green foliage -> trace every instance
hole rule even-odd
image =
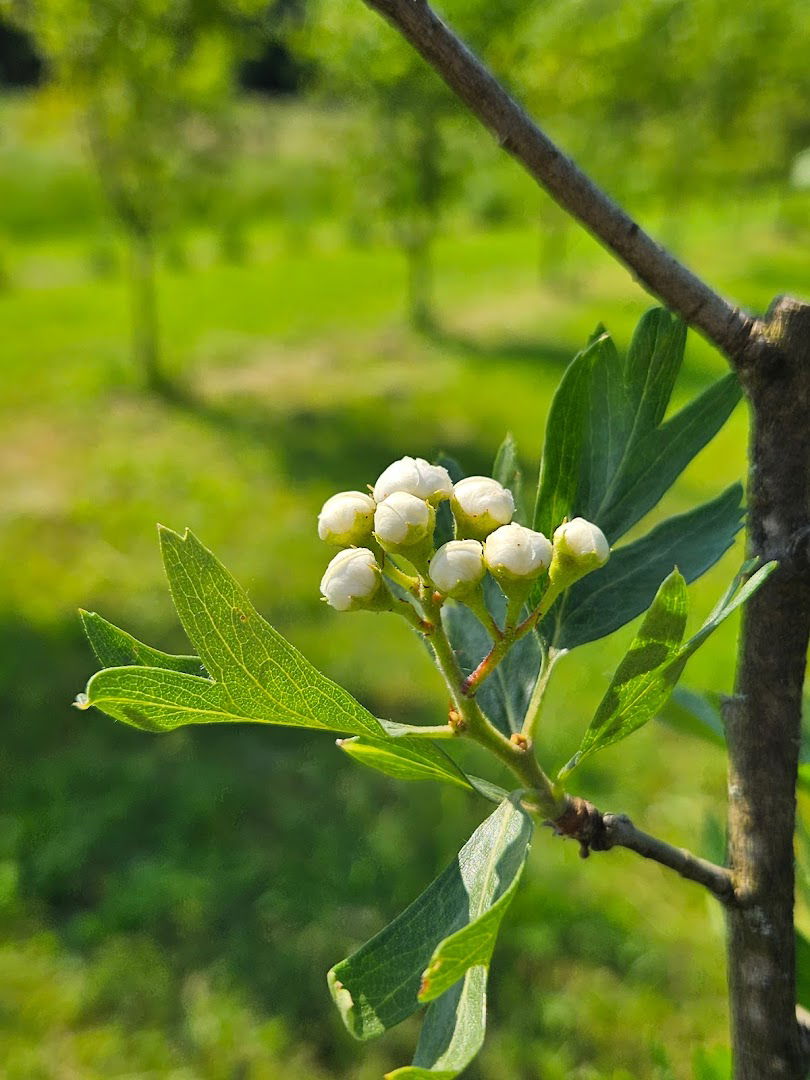
[[[677,570],[661,585],[637,635],[620,665],[574,757],[560,772],[560,780],[571,773],[583,760],[607,746],[624,738],[653,718],[666,703],[689,658],[718,626],[754,593],[778,566],[772,561],[753,573],[755,563],[745,564],[715,608],[698,631],[686,643],[681,644],[686,622],[688,600],[684,579]]]
[[[391,741],[362,736],[338,741],[338,746],[353,759],[394,778],[405,780],[435,780],[473,791],[473,785],[452,759],[437,746],[426,740],[406,737]]]
[[[507,735],[520,731],[532,692],[543,662],[543,651],[538,635],[528,634],[513,647],[478,692],[477,699],[489,718],[501,732]],[[456,603],[447,603],[442,612],[443,623],[464,674],[469,676],[492,647],[492,640],[480,622],[467,607]],[[488,581],[485,589],[488,606],[497,619],[502,622],[506,604],[492,582]]]
[[[613,544],[652,509],[684,469],[726,421],[739,400],[740,391],[734,375],[720,380],[668,421],[663,421],[684,356],[685,327],[662,309],[653,309],[640,320],[623,365],[609,335],[599,331],[586,349],[572,360],[554,397],[548,419],[533,519],[535,528],[549,535],[563,519],[581,516],[597,524]],[[615,552],[605,570],[585,578],[557,603],[548,617],[546,635],[556,646],[569,649],[613,631],[646,609],[663,577],[678,564],[689,582],[700,575],[727,550],[742,522],[741,489],[736,486],[714,501],[657,526],[652,533]]]
[[[479,1049],[483,1036],[486,974],[502,916],[511,901],[525,862],[532,829],[529,817],[514,797],[504,800],[471,837],[448,868],[395,921],[328,973],[329,988],[350,1032],[363,1040],[380,1034],[416,1011],[421,1002],[430,1001],[412,1068],[396,1071],[393,1076],[418,1077],[427,1069],[446,1077],[455,1077]]]
[[[604,332],[573,360],[555,396],[549,414],[534,517],[535,528],[547,533],[566,517],[582,516],[598,524],[612,544],[616,542],[656,504],[688,464],[722,426],[740,399],[740,386],[732,374],[720,380],[669,421],[662,423],[683,361],[686,336],[685,325],[662,309],[653,309],[641,319],[622,365],[611,338]]]
[[[166,231],[185,213],[184,202],[193,202],[200,208],[211,202],[212,181],[230,148],[228,110],[232,100],[235,63],[253,51],[264,5],[250,0],[227,0],[157,3],[147,0],[122,5],[116,0],[44,0],[32,6],[23,0],[3,0],[1,10],[31,33],[47,59],[52,81],[82,107],[83,124],[110,208],[127,231],[142,234]]]
[[[692,510],[665,520],[640,539],[617,549],[599,575],[590,576],[577,583],[552,611],[548,621],[552,623],[553,640],[558,647],[570,649],[613,632],[646,609],[661,580],[676,564],[689,584],[715,564],[730,547],[743,522],[742,487],[736,483],[716,498]]]
[[[246,721],[320,728],[361,734],[382,735],[380,723],[344,690],[318,672],[256,612],[242,589],[190,532],[182,536],[162,528],[161,543],[172,596],[186,631],[211,678],[190,675],[184,670],[130,666],[105,668],[89,681],[86,694],[77,701],[81,708],[95,706],[130,725],[151,731],[168,731],[186,724]]]
[[[595,570],[559,598],[552,567],[548,598],[528,602],[535,620],[551,608],[536,634],[531,621],[517,634],[517,609],[490,579],[483,588],[489,615],[471,602],[445,603],[440,621],[434,587],[409,578],[394,564],[404,596],[410,589],[418,618],[451,695],[450,725],[424,728],[378,720],[342,688],[322,675],[261,617],[229,573],[194,536],[160,529],[164,563],[174,604],[198,657],[177,657],[149,648],[100,618],[83,613],[86,631],[105,668],[93,677],[76,704],[97,707],[135,727],[164,732],[187,724],[244,721],[333,730],[356,736],[338,743],[350,757],[399,780],[431,779],[499,800],[502,794],[491,782],[468,775],[432,740],[467,733],[512,769],[543,807],[560,805],[540,765],[523,758],[553,664],[560,653],[625,623],[653,600],[635,639],[617,671],[576,755],[560,773],[561,780],[590,755],[634,732],[664,706],[688,659],[712,631],[763,583],[775,565],[745,567],[700,630],[682,645],[687,613],[686,579],[671,563],[683,557],[693,577],[724,552],[739,525],[739,488],[734,488],[694,512],[667,520],[640,540],[619,549],[607,566]],[[531,823],[517,796],[505,800],[476,832],[454,862],[402,916],[329,974],[330,989],[350,1032],[362,1040],[381,1033],[430,1003],[412,1066],[388,1075],[402,1077],[457,1076],[477,1052],[484,1038],[486,973],[501,920],[515,892],[527,851]],[[570,365],[551,409],[534,518],[551,534],[558,520],[595,511],[620,537],[648,511],[725,420],[738,398],[737,386],[723,380],[669,421],[663,421],[683,358],[684,332],[665,312],[653,311],[642,320],[623,366],[604,331]],[[497,455],[495,471],[516,487],[519,476],[517,446],[508,438]],[[439,520],[438,533],[452,528],[452,520]],[[661,569],[670,574],[655,592]]]
[[[200,659],[196,656],[175,656],[152,648],[144,644],[95,613],[80,610],[80,616],[86,635],[99,662],[106,668],[133,665],[179,671],[192,675],[200,675],[203,671]]]

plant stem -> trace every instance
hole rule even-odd
[[[443,675],[450,691],[453,703],[463,723],[462,733],[485,748],[511,769],[525,787],[529,789],[536,803],[536,812],[551,819],[558,817],[565,807],[565,797],[556,792],[551,782],[542,769],[530,747],[522,740],[513,741],[507,738],[490,723],[475,700],[464,693],[464,677],[440,620],[435,602],[431,599],[425,601],[426,612],[435,624],[433,630],[427,635],[439,668]]]
[[[508,621],[502,634],[496,640],[490,652],[464,681],[462,690],[465,695],[472,696],[483,682],[497,667],[513,645],[534,628],[540,620],[548,611],[562,590],[550,583],[538,607],[519,625],[510,628]]]
[[[546,655],[544,663],[538,675],[526,712],[522,728],[522,734],[531,742],[535,742],[539,723],[541,708],[554,666],[567,650],[559,650],[551,648]]]

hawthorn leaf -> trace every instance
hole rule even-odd
[[[401,915],[353,954],[328,972],[329,989],[347,1028],[355,1038],[365,1040],[383,1033],[415,1012],[420,1006],[419,994],[437,950],[445,939],[478,922],[507,892],[523,870],[532,830],[530,819],[514,794],[500,803],[497,809],[479,826],[449,866]],[[498,926],[484,923],[487,948],[479,947],[472,958],[491,954]],[[453,974],[458,981],[468,971],[462,958],[454,958]],[[440,999],[431,1007],[443,1018],[449,1006]]]
[[[511,433],[507,433],[496,454],[492,471],[492,477],[504,487],[511,491],[515,502],[515,512],[512,520],[525,524],[526,514],[523,495],[522,475],[518,458],[517,445]]]
[[[365,735],[336,741],[339,748],[355,760],[394,778],[405,780],[433,780],[445,782],[469,790],[474,790],[473,785],[464,773],[444,751],[430,741],[406,736],[395,739],[376,739]]]
[[[720,379],[665,423],[664,418],[683,359],[687,327],[662,308],[653,308],[641,318],[623,363],[611,339],[600,327],[585,350],[573,359],[555,395],[549,414],[533,526],[549,535],[565,517],[582,516],[598,525],[613,544],[654,507],[691,460],[719,430],[741,398],[741,389],[734,374]]]
[[[486,1022],[486,993],[487,967],[476,966],[469,969],[463,979],[457,983],[429,1006],[426,1012],[412,1065],[396,1069],[386,1074],[385,1080],[453,1080],[469,1065],[483,1044]]]
[[[182,536],[162,528],[161,541],[170,588],[180,619],[210,678],[154,667],[126,666],[107,668],[94,675],[76,702],[81,709],[93,706],[124,722],[149,731],[167,731],[190,723],[251,722],[278,724],[384,737],[383,725],[345,690],[323,675],[257,613],[245,593],[213,555],[188,531]]]
[[[641,538],[614,551],[606,565],[576,583],[554,606],[541,625],[541,630],[556,647],[569,650],[612,633],[648,608],[661,582],[677,564],[687,583],[691,583],[717,562],[730,547],[743,522],[742,487],[736,483],[714,499],[690,511],[667,519]]]
[[[683,638],[688,610],[688,598],[685,579],[675,569],[661,585],[627,653],[620,663],[575,755],[559,773],[561,780],[590,755],[623,738],[647,722],[663,703],[671,688],[661,677],[661,672],[676,655]]]
[[[550,537],[563,518],[572,516],[577,499],[589,404],[592,367],[606,338],[599,338],[575,356],[565,372],[552,400],[547,420],[533,519],[533,528]]]
[[[697,737],[713,745],[725,748],[726,744],[724,727],[720,710],[708,696],[684,687],[677,687],[673,692],[665,708],[658,716],[658,720],[679,733]]]
[[[97,658],[104,667],[117,667],[129,665],[152,667],[178,671],[193,675],[205,673],[200,658],[192,655],[174,655],[165,653],[146,645],[97,614],[80,609],[79,613],[86,635]]]
[[[741,388],[736,375],[730,374],[717,381],[665,423],[638,436],[630,446],[600,504],[582,515],[597,521],[611,542],[623,535],[656,505],[687,465],[721,428],[741,398]]]
[[[455,532],[454,520],[449,500],[443,500],[436,509],[436,524],[434,532],[434,545],[436,549],[454,538]],[[446,468],[454,484],[464,477],[464,471],[455,459],[441,452],[435,459],[435,464],[440,465]]]
[[[710,635],[764,583],[778,565],[771,561],[752,573],[757,561],[751,560],[742,567],[721,599],[695,634],[681,645],[688,605],[684,581],[677,570],[663,583],[629,651],[620,664],[576,754],[558,774],[561,780],[586,758],[637,730],[651,719],[666,703],[688,660]]]

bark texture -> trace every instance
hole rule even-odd
[[[727,911],[730,1002],[736,1080],[804,1080],[805,1067],[795,1015],[794,864],[795,787],[800,736],[803,681],[810,628],[810,378],[810,307],[785,297],[774,303],[762,327],[765,346],[742,374],[751,409],[748,536],[750,553],[765,560],[778,559],[781,567],[744,608],[736,693],[726,706],[726,723],[729,752],[729,857],[738,903]]]

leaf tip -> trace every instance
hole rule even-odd
[[[327,974],[327,983],[329,991],[347,1029],[352,1036],[359,1039],[363,1038],[358,1027],[354,1000],[350,992],[338,978],[336,974],[336,968],[331,968]]]
[[[86,692],[82,692],[78,694],[72,704],[76,708],[80,710],[87,710],[91,705],[89,698]]]

